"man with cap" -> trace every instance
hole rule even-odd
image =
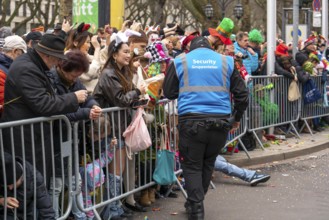
[[[65,42],[60,37],[50,34],[45,34],[41,39],[39,43],[31,50],[17,58],[11,65],[5,84],[5,101],[4,109],[1,121],[6,122],[44,116],[50,116],[69,113],[76,112],[79,107],[79,103],[84,102],[87,97],[86,89],[71,93],[60,95],[56,95],[47,76],[47,72],[61,60],[66,58],[64,55]],[[50,141],[51,133],[50,124],[44,122],[42,131],[41,126],[34,126],[33,130],[28,126],[24,127],[24,131],[21,131],[20,127],[14,127],[11,134],[8,128],[3,131],[4,150],[13,155],[12,149],[14,149],[16,156],[23,156],[24,152],[26,160],[32,163],[34,157],[36,167],[47,180],[51,172],[51,158],[54,156],[50,150]],[[24,143],[24,149],[22,149],[22,143]],[[45,153],[45,158],[42,157],[43,153]],[[11,143],[11,139],[16,140]],[[43,164],[47,165],[44,168]]]
[[[9,73],[9,68],[13,61],[18,57],[27,51],[27,46],[24,40],[20,37],[16,35],[12,35],[14,36],[9,36],[5,38],[5,42],[3,48],[2,53],[0,53],[0,112],[2,112],[2,108],[4,103],[4,91],[5,81],[7,77],[8,71]]]
[[[164,95],[170,99],[174,99],[178,98],[178,114],[179,146],[180,160],[183,170],[184,177],[186,181],[186,188],[188,197],[185,206],[189,220],[195,220],[204,219],[204,212],[203,201],[209,186],[216,158],[221,149],[225,145],[228,133],[232,129],[238,129],[241,117],[248,105],[248,91],[243,80],[238,72],[234,67],[234,62],[233,57],[221,55],[214,51],[211,46],[221,43],[228,43],[229,38],[223,39],[216,34],[215,38],[210,40],[203,37],[198,37],[192,40],[189,53],[178,56],[170,65],[167,71],[163,86]],[[234,97],[234,105],[231,109],[230,92]]]
[[[42,36],[41,32],[37,31],[33,31],[35,32],[31,32],[27,34],[25,40],[28,47],[29,48],[33,48],[35,44],[39,42],[41,40]]]
[[[51,201],[46,189],[43,178],[38,170],[34,175],[33,166],[28,162],[24,161],[19,157],[14,158],[9,154],[5,152],[3,154],[0,150],[0,219],[4,219],[6,215],[8,220],[12,220],[17,219],[21,220],[26,219],[34,219],[34,210],[37,210],[38,219],[55,220],[55,214],[51,204]],[[26,212],[26,215],[24,219],[24,212]],[[34,190],[34,185],[36,189],[36,193]],[[36,202],[36,206],[34,206],[34,201]]]

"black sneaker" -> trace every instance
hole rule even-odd
[[[257,173],[255,173],[250,182],[250,186],[258,186],[256,185],[260,183],[264,183],[266,182],[270,179],[270,175],[263,174]]]

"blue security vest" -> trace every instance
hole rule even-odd
[[[232,57],[222,55],[210,49],[204,48],[200,48],[194,50],[187,54],[183,54],[177,57],[174,61],[175,66],[179,81],[178,112],[179,116],[190,113],[205,114],[231,114],[230,89],[230,78],[234,69],[234,62]]]

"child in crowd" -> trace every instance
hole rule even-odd
[[[20,157],[13,158],[10,154],[6,153],[2,154],[0,150],[0,219],[2,219],[6,216],[8,220],[12,220],[17,219],[21,220],[26,219],[34,219],[36,213],[37,219],[50,220],[55,220],[55,213],[52,206],[51,201],[44,183],[44,179],[41,174],[35,168],[35,173],[32,165],[27,161],[24,163]]]

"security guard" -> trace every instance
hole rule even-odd
[[[186,181],[186,188],[188,196],[185,206],[189,220],[195,220],[204,219],[204,213],[203,200],[209,186],[216,157],[225,144],[229,130],[233,128],[238,128],[242,115],[248,105],[248,91],[243,80],[236,69],[234,69],[234,62],[232,57],[219,54],[213,50],[208,39],[203,37],[198,37],[192,40],[190,53],[178,56],[170,65],[164,81],[163,90],[166,97],[170,99],[174,99],[178,98],[178,106],[179,124],[178,122],[180,160],[183,170],[184,177]],[[231,112],[230,92],[234,98],[234,103],[233,112]]]

